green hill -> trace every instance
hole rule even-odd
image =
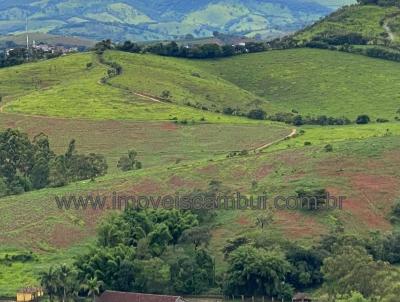
[[[11,127],[26,131],[31,138],[40,131],[48,134],[52,148],[59,154],[64,153],[70,140],[76,138],[79,153],[104,153],[110,167],[108,174],[93,181],[79,181],[60,188],[47,188],[18,195],[0,198],[0,260],[12,255],[32,251],[36,257],[33,261],[8,263],[0,261],[0,296],[13,297],[19,287],[38,284],[38,274],[53,264],[73,262],[75,256],[85,253],[94,240],[97,223],[108,211],[59,210],[53,196],[97,194],[109,198],[112,191],[122,195],[149,195],[184,194],[198,190],[204,191],[216,184],[225,192],[241,192],[247,195],[292,196],[301,188],[323,188],[333,195],[346,196],[343,210],[312,212],[301,210],[277,210],[271,225],[265,233],[268,238],[286,238],[308,247],[338,224],[348,233],[362,238],[371,230],[386,232],[397,227],[390,222],[391,208],[400,193],[399,154],[400,123],[396,121],[399,99],[399,63],[332,51],[311,49],[294,49],[267,52],[213,60],[190,60],[107,51],[102,61],[94,52],[68,55],[54,59],[0,69],[0,129]],[[281,123],[251,120],[244,117],[219,114],[227,105],[245,112],[255,108],[262,108],[270,113],[295,111],[303,115],[347,116],[352,119],[361,114],[390,119],[389,123],[381,124],[334,126],[301,126],[294,137],[286,139],[294,127]],[[229,239],[239,236],[254,236],[261,234],[255,218],[261,213],[253,210],[218,211],[211,227],[212,236],[209,247],[216,264],[216,274],[223,273],[227,263],[221,250]],[[143,170],[122,173],[116,166],[120,157],[134,148],[143,164]],[[114,74],[109,62],[122,66],[122,74]]]
[[[99,82],[106,74],[108,67],[99,63],[97,57],[91,54],[78,54],[35,64],[29,64],[0,71],[0,80],[4,88],[2,93],[6,100],[13,97],[14,101],[4,104],[3,111],[37,115],[99,119],[162,120],[180,119],[200,121],[203,117],[208,121],[227,123],[236,118],[217,114],[228,107],[246,113],[255,108],[263,108],[268,114],[296,112],[304,116],[319,116],[346,117],[354,121],[359,114],[368,114],[374,122],[377,118],[384,118],[393,121],[398,116],[399,104],[398,86],[400,75],[399,63],[392,62],[344,53],[313,49],[294,49],[282,51],[273,51],[215,60],[193,60],[170,58],[151,55],[140,55],[113,51],[105,54],[106,59],[120,64],[123,68],[122,74],[110,79],[107,86]],[[137,93],[156,97],[156,101],[141,97]],[[85,66],[92,61],[91,67]],[[22,78],[21,74],[30,75]],[[166,92],[167,99],[162,98]]]
[[[214,61],[200,62],[196,65],[221,77],[252,93],[261,99],[269,101],[275,111],[286,112],[294,110],[303,115],[324,115],[337,117],[344,116],[353,120],[360,114],[367,113],[374,119],[381,117],[393,120],[398,115],[399,105],[399,92],[400,67],[399,63],[376,59],[340,52],[304,48],[280,51],[274,51]]]

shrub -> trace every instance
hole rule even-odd
[[[117,167],[123,171],[127,171],[138,170],[142,168],[142,163],[136,159],[137,155],[137,152],[133,150],[129,150],[127,156],[123,156],[119,159]]]
[[[253,119],[260,120],[264,120],[266,117],[266,112],[264,110],[260,109],[254,109],[250,111],[249,112],[247,115],[248,118]]]
[[[310,146],[313,144],[311,142],[307,141],[305,143],[304,141],[304,146]]]
[[[370,122],[370,118],[369,116],[364,114],[365,115],[359,115],[356,120],[356,124],[368,124]]]
[[[389,122],[389,120],[384,118],[379,118],[375,121],[378,123],[385,123]]]
[[[333,150],[333,146],[330,144],[329,144],[325,146],[324,149],[326,152],[332,152]]]

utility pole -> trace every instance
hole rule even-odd
[[[27,57],[27,61],[29,61],[29,40],[28,25],[28,17],[26,17],[26,45]]]

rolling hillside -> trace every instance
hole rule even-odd
[[[400,63],[393,62],[344,53],[313,49],[294,49],[282,51],[273,51],[224,59],[203,61],[169,58],[152,55],[140,55],[121,52],[107,52],[104,57],[123,66],[123,73],[109,80],[109,85],[103,85],[98,82],[106,73],[108,67],[99,63],[95,55],[89,54],[79,54],[37,64],[27,64],[17,68],[4,69],[0,75],[5,101],[13,95],[14,101],[3,105],[3,111],[37,115],[99,119],[164,120],[191,120],[198,121],[203,118],[207,121],[228,123],[236,118],[217,114],[228,107],[237,109],[244,114],[255,108],[262,108],[269,114],[294,111],[304,116],[314,116],[323,115],[335,117],[346,117],[353,121],[359,114],[368,114],[374,122],[378,117],[394,121],[399,114],[399,93]],[[48,74],[21,77],[21,72],[28,74],[34,69],[41,70]],[[154,96],[157,100],[150,101],[139,94]],[[168,94],[167,100],[162,98],[163,92]],[[90,63],[94,64],[88,68],[85,64]],[[318,71],[318,77],[314,76]]]
[[[320,0],[310,1],[298,0],[284,1],[278,0],[260,1],[222,0],[216,1],[206,0],[189,2],[180,0],[170,1],[162,0],[146,1],[140,0],[118,1],[56,1],[24,1],[12,2],[4,0],[0,2],[0,34],[14,34],[23,32],[25,28],[25,18],[29,17],[31,31],[55,34],[66,36],[78,36],[98,40],[107,37],[116,40],[156,40],[183,37],[189,34],[197,37],[212,36],[213,31],[268,38],[277,36],[300,29],[332,11],[342,5],[354,3],[354,0]]]
[[[0,130],[11,127],[26,131],[31,137],[40,132],[48,133],[52,148],[59,154],[64,153],[71,138],[76,138],[78,151],[85,153],[94,152],[104,154],[110,167],[107,175],[92,181],[79,181],[60,188],[49,188],[0,199],[0,257],[32,251],[36,259],[25,263],[17,262],[9,266],[0,262],[0,296],[12,297],[17,289],[28,284],[37,284],[37,274],[55,263],[72,262],[74,257],[87,251],[94,240],[97,223],[108,211],[59,210],[53,196],[94,193],[109,198],[112,191],[128,195],[150,195],[183,194],[206,189],[212,184],[219,183],[224,192],[242,192],[247,195],[294,195],[299,188],[324,188],[332,194],[346,196],[343,210],[325,211],[313,213],[301,210],[278,210],[267,235],[272,238],[287,238],[308,247],[332,229],[334,223],[340,223],[347,233],[365,237],[369,230],[389,231],[396,227],[389,222],[391,207],[400,194],[399,154],[400,138],[400,123],[395,120],[399,106],[399,63],[369,58],[345,53],[310,48],[267,52],[213,60],[190,60],[108,51],[103,55],[106,62],[115,62],[122,66],[122,73],[105,79],[111,68],[94,53],[73,54],[50,60],[0,69]],[[245,111],[261,107],[269,113],[296,111],[303,115],[346,116],[353,119],[359,114],[369,114],[373,120],[379,117],[391,119],[389,123],[322,127],[306,126],[298,128],[295,137],[286,138],[293,130],[294,126],[217,113],[228,105]],[[215,260],[217,274],[224,271],[226,263],[221,250],[229,239],[242,235],[249,236],[258,232],[255,210],[217,211],[209,248]],[[143,170],[123,172],[116,168],[118,159],[130,149],[136,149],[143,164]],[[331,151],[326,151],[326,145],[331,145]],[[229,156],[235,150],[237,156]]]

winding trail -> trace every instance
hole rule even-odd
[[[164,104],[166,103],[155,97],[147,94],[135,92],[132,93],[135,95],[151,101]]]
[[[252,151],[256,152],[254,153],[258,153],[270,147],[287,139],[289,139],[293,137],[297,134],[297,129],[292,129],[292,132],[288,135],[283,138],[277,140],[263,145],[253,150]]]

